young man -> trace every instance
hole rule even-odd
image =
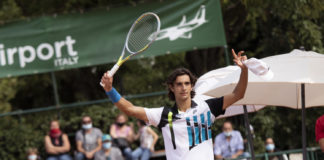
[[[146,108],[135,106],[130,102],[120,96],[118,92],[112,87],[113,78],[109,77],[107,73],[105,73],[101,80],[104,89],[112,102],[122,111],[126,114],[137,118],[157,127],[162,131],[167,159],[178,160],[195,160],[199,159],[210,160],[214,160],[213,152],[213,148],[211,130],[211,125],[217,116],[224,113],[225,109],[243,97],[247,86],[248,76],[248,71],[246,66],[241,62],[247,59],[246,56],[241,56],[243,51],[238,52],[238,56],[232,49],[233,60],[241,69],[241,74],[240,79],[236,87],[231,94],[226,95],[222,97],[205,100],[200,96],[195,96],[193,89],[196,79],[188,69],[181,68],[176,70],[169,76],[167,81],[170,99],[175,101],[174,107]]]

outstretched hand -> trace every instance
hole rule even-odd
[[[108,74],[109,71],[105,73],[104,74],[101,79],[101,83],[104,90],[106,91],[110,91],[112,88],[113,77],[109,77]]]
[[[237,55],[234,50],[233,48],[232,50],[232,54],[234,59],[233,60],[237,66],[238,66],[242,69],[245,69],[246,67],[244,63],[242,62],[246,60],[247,60],[247,56],[243,56],[241,55],[245,52],[243,51],[239,51]]]

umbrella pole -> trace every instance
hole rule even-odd
[[[250,128],[250,124],[248,116],[248,114],[247,110],[246,105],[243,105],[244,111],[244,116],[245,126],[248,132],[248,140],[251,154],[252,160],[255,160],[255,156],[254,152],[253,141],[251,132]]]
[[[302,111],[302,139],[303,155],[303,160],[307,160],[307,156],[306,143],[306,135],[305,120],[305,115],[306,117],[305,112],[306,112],[305,107],[305,85],[303,82],[301,85],[301,95]]]

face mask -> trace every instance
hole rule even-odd
[[[37,156],[35,155],[29,155],[28,158],[28,160],[36,160],[37,158]]]
[[[267,144],[266,146],[266,150],[269,151],[271,151],[275,149],[275,145],[273,144]]]
[[[116,122],[116,124],[118,127],[122,127],[125,123],[122,123]]]
[[[105,142],[107,143],[103,143],[103,148],[105,149],[109,149],[111,146],[111,142]]]
[[[92,123],[88,123],[90,124],[83,124],[82,127],[83,129],[88,130],[92,128]]]
[[[60,129],[51,129],[50,132],[50,136],[54,138],[56,138],[60,136],[61,134],[61,133]]]
[[[223,132],[226,137],[230,137],[232,134],[232,132],[231,131],[227,132],[223,131],[225,132]]]

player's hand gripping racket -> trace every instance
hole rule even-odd
[[[155,40],[159,31],[160,31],[160,19],[155,13],[149,12],[142,14],[132,25],[127,35],[127,36],[121,55],[118,60],[117,62],[108,73],[108,76],[111,77],[114,75],[121,65],[131,57],[136,55],[142,52],[148,48]],[[129,54],[125,55],[125,49]],[[105,86],[101,83],[100,82],[101,86]]]

